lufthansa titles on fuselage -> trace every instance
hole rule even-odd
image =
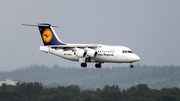
[[[98,56],[108,56],[106,57],[110,56],[114,56],[114,54],[110,53],[98,53]]]

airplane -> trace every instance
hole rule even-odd
[[[44,46],[39,46],[40,51],[47,53],[51,53],[52,54],[68,60],[80,62],[81,63],[81,67],[87,67],[87,63],[96,63],[95,66],[97,68],[101,68],[101,64],[104,63],[130,63],[129,67],[131,68],[135,67],[131,64],[134,62],[136,62],[140,60],[140,57],[131,51],[131,49],[127,47],[123,46],[115,46],[99,44],[75,44],[65,43],[60,40],[54,30],[53,27],[57,27],[59,26],[54,26],[48,23],[40,23],[38,24],[23,24],[21,25],[28,26],[36,26],[40,29],[39,30]]]

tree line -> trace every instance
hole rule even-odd
[[[180,86],[180,66],[172,66],[174,65],[158,67],[155,66],[137,65],[136,64],[134,68],[118,67],[104,68],[98,69],[89,67],[85,68],[69,67],[61,67],[57,65],[55,65],[52,67],[33,65],[22,69],[18,69],[13,71],[7,72],[0,72],[0,80],[2,81],[6,79],[11,79],[16,80],[20,82],[40,82],[44,84],[42,85],[49,86],[58,86],[62,85],[65,86],[71,84],[79,85],[82,89],[82,87],[89,88],[101,88],[105,86],[106,85],[117,85],[121,87],[122,88],[128,88],[132,86],[132,85],[136,85],[140,83],[148,84],[149,87],[155,89],[167,88],[178,87]]]
[[[180,101],[180,89],[175,87],[173,88],[163,88],[159,90],[149,88],[147,84],[139,84],[135,86],[131,86],[130,88],[126,89],[122,89],[117,85],[107,85],[102,88],[97,88],[93,90],[83,90],[77,85],[62,86],[54,87],[47,88],[42,85],[42,83],[36,82],[25,82],[21,83],[17,83],[17,86],[13,86],[4,84],[0,87],[0,101]]]

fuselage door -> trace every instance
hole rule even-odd
[[[116,49],[114,51],[114,56],[117,57],[119,56],[120,50]]]

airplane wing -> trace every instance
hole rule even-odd
[[[54,48],[58,48],[62,49],[69,48],[97,48],[99,46],[96,44],[69,44],[65,45],[51,45],[48,47]]]

